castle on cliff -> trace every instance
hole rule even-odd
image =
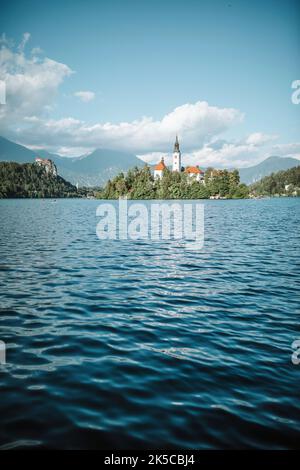
[[[36,157],[35,159],[35,163],[39,166],[44,168],[46,172],[46,173],[56,176],[58,175],[57,168],[53,161],[49,159],[44,159],[40,157]]]

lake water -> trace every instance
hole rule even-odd
[[[178,240],[160,242],[100,240],[96,237],[96,208],[100,201],[89,200],[1,200],[0,271],[1,290],[0,337],[7,345],[6,365],[0,365],[0,447],[5,448],[210,448],[300,448],[300,366],[292,363],[292,342],[300,338],[299,317],[299,239],[300,199],[281,198],[267,200],[205,201],[205,244],[201,251],[186,251]]]

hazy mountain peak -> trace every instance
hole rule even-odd
[[[239,169],[241,182],[248,184],[253,183],[274,172],[285,170],[299,165],[300,161],[297,159],[289,157],[270,156],[264,160],[256,165],[251,167],[243,168]]]

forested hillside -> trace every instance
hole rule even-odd
[[[33,163],[27,163],[21,164],[14,162],[0,162],[0,198],[48,198],[53,197],[57,198],[64,197],[78,197],[77,191],[76,187],[59,176],[53,176],[52,174],[46,173],[45,169]]]
[[[300,196],[300,166],[296,167],[292,168],[285,171],[281,171],[277,172],[265,177],[258,182],[250,186],[250,189],[253,194],[260,195],[264,195],[273,196],[277,195]]]

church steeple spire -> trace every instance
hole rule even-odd
[[[176,138],[174,146],[173,157],[173,172],[175,171],[180,172],[181,170],[181,154],[179,146],[178,136],[176,134]]]
[[[176,133],[176,138],[174,146],[174,152],[180,152],[179,143],[177,134]]]

